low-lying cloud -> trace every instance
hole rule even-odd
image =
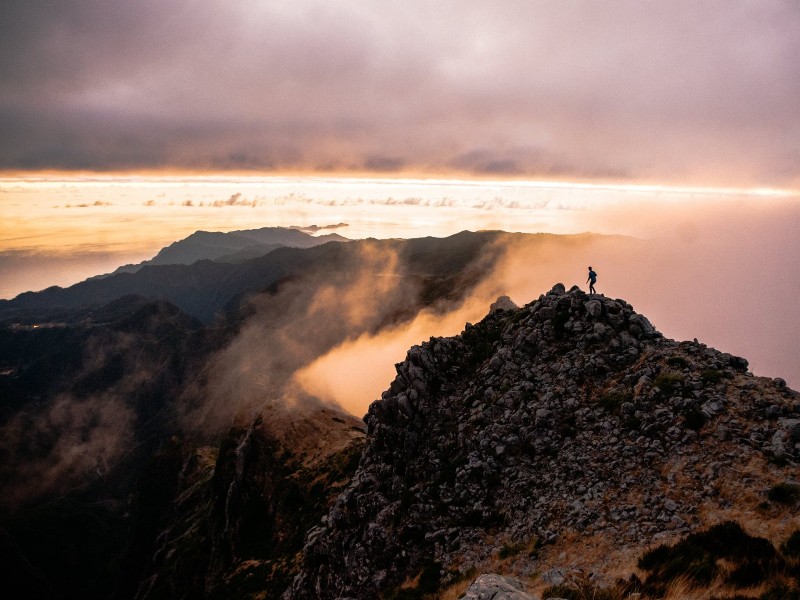
[[[295,229],[306,233],[313,234],[321,231],[330,230],[334,230],[348,227],[350,225],[348,223],[340,222],[339,223],[320,226],[316,225],[302,226],[298,226],[294,225],[289,227],[291,229]]]
[[[49,395],[27,405],[0,425],[0,507],[5,509],[25,501],[80,488],[91,482],[106,477],[117,463],[132,452],[141,441],[136,434],[137,417],[136,404],[142,390],[150,387],[157,378],[161,351],[143,352],[141,346],[142,340],[129,333],[107,331],[98,329],[80,346],[82,353],[78,358],[80,366],[67,381],[63,374],[42,373],[42,377],[50,377],[45,388],[50,391]],[[61,344],[69,344],[70,334],[60,340]],[[67,346],[56,349],[66,352]]]
[[[210,208],[245,207],[255,208],[259,207],[263,202],[258,199],[248,199],[243,197],[241,193],[234,193],[227,200],[197,201],[192,199],[188,199],[181,202],[180,206],[192,208],[197,207],[201,208],[205,207]],[[150,200],[144,203],[144,206],[152,206],[156,205],[155,201]]]
[[[243,197],[241,193],[235,193],[226,200],[222,201],[219,200],[209,203],[209,205],[216,208],[234,206],[241,206],[256,207],[259,205],[259,201],[255,199],[249,200]]]
[[[331,400],[307,393],[291,379],[294,373],[342,342],[370,331],[376,331],[416,305],[418,290],[416,284],[404,274],[395,248],[372,241],[358,242],[358,255],[335,270],[318,270],[310,277],[283,283],[275,293],[259,295],[252,299],[247,310],[251,315],[232,342],[211,359],[201,378],[201,383],[187,392],[191,408],[185,421],[191,429],[211,431],[227,427],[234,421],[248,422],[267,407],[292,409],[299,412]],[[356,380],[361,372],[352,372],[351,377]]]
[[[86,202],[77,204],[65,204],[63,208],[82,208],[99,207],[103,207],[114,206],[114,204],[110,202],[102,201],[98,200],[90,203]],[[59,208],[58,206],[53,208]]]
[[[133,429],[134,415],[125,399],[112,394],[93,395],[87,398],[79,398],[70,394],[62,394],[51,400],[46,410],[33,413],[26,412],[18,413],[11,421],[0,428],[1,439],[0,450],[4,459],[0,465],[0,488],[3,492],[2,507],[13,506],[23,500],[39,497],[57,490],[63,491],[103,477],[130,448],[133,443]]]
[[[747,358],[755,374],[783,378],[796,388],[800,386],[800,342],[795,334],[800,318],[800,265],[794,258],[799,255],[800,207],[795,204],[736,205],[724,204],[687,208],[681,213],[656,210],[626,213],[641,228],[649,228],[655,236],[649,240],[616,236],[568,236],[542,240],[532,236],[509,238],[501,258],[467,300],[444,313],[423,311],[408,323],[346,340],[296,373],[295,380],[312,395],[337,403],[360,417],[394,378],[393,364],[402,360],[408,347],[436,335],[454,335],[462,331],[465,322],[481,319],[496,296],[507,294],[520,305],[530,302],[559,282],[586,288],[586,270],[590,263],[599,274],[597,290],[607,296],[623,298],[648,317],[665,336],[680,340],[696,338],[713,347]]]

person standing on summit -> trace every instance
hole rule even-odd
[[[590,283],[589,290],[590,295],[596,293],[594,286],[597,278],[597,274],[593,271],[591,265],[588,268],[588,277],[586,281]]]

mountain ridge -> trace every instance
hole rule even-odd
[[[202,260],[189,265],[149,265],[134,273],[122,273],[99,279],[90,279],[66,288],[53,287],[41,292],[26,292],[11,300],[0,301],[0,319],[8,319],[29,314],[35,316],[56,309],[71,310],[104,304],[126,295],[134,294],[172,302],[186,312],[208,323],[237,298],[262,291],[287,278],[307,277],[314,272],[331,273],[341,270],[353,270],[363,268],[362,254],[377,251],[396,252],[407,258],[407,265],[415,265],[409,275],[415,272],[433,276],[452,276],[500,234],[467,232],[446,238],[419,238],[411,240],[360,240],[346,243],[332,242],[308,248],[281,247],[263,256],[238,264],[233,264]],[[422,268],[426,263],[433,266],[430,270]]]
[[[626,302],[559,286],[521,309],[497,310],[453,338],[435,338],[411,349],[388,390],[369,408],[367,442],[357,473],[321,523],[306,538],[303,569],[283,599],[392,596],[404,589],[413,594],[414,582],[435,580],[428,593],[496,565],[498,550],[512,548],[504,570],[528,580],[547,565],[598,574],[637,566],[631,556],[658,540],[670,540],[734,514],[784,537],[800,525],[797,514],[778,505],[762,509],[770,486],[796,485],[796,467],[800,452],[800,396],[779,379],[757,378],[747,373],[747,360],[699,344],[666,339]]]
[[[147,266],[174,264],[192,264],[201,260],[232,262],[262,256],[280,247],[308,248],[330,242],[346,242],[351,240],[335,233],[313,236],[296,228],[269,227],[255,229],[224,232],[199,230],[180,240],[176,241],[161,249],[153,258],[140,263],[121,266],[110,274],[101,277],[122,273],[134,273]]]
[[[323,275],[342,270],[363,269],[375,253],[398,254],[400,275],[419,279],[452,277],[468,263],[477,261],[483,251],[487,269],[500,255],[502,251],[495,242],[519,239],[572,241],[586,239],[586,235],[558,236],[547,234],[516,234],[497,231],[462,232],[443,238],[427,237],[423,238],[378,240],[372,239],[350,241],[346,243],[331,242],[306,248],[280,247],[264,255],[239,263],[225,263],[204,259],[189,265],[178,264],[148,265],[134,273],[119,273],[100,278],[92,278],[66,288],[54,287],[38,292],[26,292],[11,300],[0,300],[0,322],[12,319],[46,319],[51,311],[81,309],[104,304],[127,295],[134,294],[172,303],[191,315],[208,324],[221,313],[234,308],[246,297],[272,287],[286,279],[306,278],[315,273]]]

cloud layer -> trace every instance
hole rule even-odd
[[[364,1],[224,2],[220,0],[163,2],[7,0],[0,7],[0,133],[0,169],[103,169],[167,167],[227,169],[426,172],[656,180],[769,185],[797,185],[800,153],[797,99],[800,95],[800,5],[792,0],[612,3],[507,1],[496,3],[465,1],[378,3]]]
[[[360,417],[394,377],[394,364],[402,359],[408,347],[434,335],[454,335],[462,331],[465,321],[475,322],[485,315],[491,302],[501,294],[508,294],[520,305],[531,302],[558,282],[587,289],[586,270],[588,263],[599,273],[597,292],[629,301],[666,336],[677,340],[696,339],[718,349],[748,358],[752,372],[760,376],[782,377],[796,390],[800,381],[800,346],[794,325],[800,321],[800,305],[796,301],[800,268],[796,231],[800,230],[800,208],[796,204],[755,206],[717,204],[687,209],[681,214],[639,206],[628,206],[626,217],[652,227],[660,235],[650,241],[621,236],[509,237],[501,260],[485,272],[485,277],[463,304],[449,307],[446,313],[419,312],[414,319],[398,326],[348,339],[296,372],[295,379],[306,391],[319,398],[335,402]]]

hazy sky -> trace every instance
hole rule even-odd
[[[690,1],[486,1],[256,0],[2,0],[0,14],[0,170],[170,168],[435,173],[617,179],[712,185],[797,187],[800,158],[800,4],[796,0]]]

